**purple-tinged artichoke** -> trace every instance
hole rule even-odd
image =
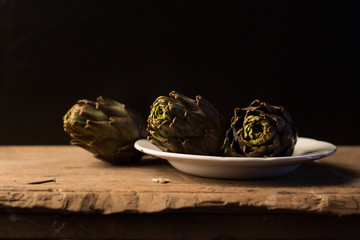
[[[79,100],[66,114],[63,119],[65,132],[69,134],[72,139],[69,143],[83,148],[93,153],[95,157],[104,161],[116,164],[136,161],[143,155],[133,147],[134,143],[137,139],[146,138],[147,135],[145,121],[141,115],[135,110],[126,105],[113,100],[98,97],[96,102],[88,100]]]
[[[259,100],[255,100],[247,108],[234,108],[234,115],[231,120],[231,127],[226,133],[226,137],[224,143],[224,156],[266,157],[285,156],[292,155],[298,136],[297,130],[290,116],[284,107],[280,106],[273,106]]]
[[[176,91],[172,91],[168,96],[161,96],[156,99],[152,105],[150,114],[148,118],[147,130],[151,135],[147,137],[149,141],[164,151],[171,152],[204,155],[220,155],[225,134],[224,118],[212,104],[201,96],[196,96],[195,100],[188,97]]]

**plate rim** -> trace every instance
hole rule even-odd
[[[295,163],[306,161],[310,161],[319,159],[330,156],[336,153],[337,149],[337,146],[331,143],[311,138],[303,137],[299,137],[298,140],[307,140],[320,142],[328,144],[331,146],[331,150],[323,150],[312,153],[302,155],[294,156],[270,157],[265,158],[263,157],[235,157],[213,156],[201,155],[187,154],[168,152],[163,152],[156,146],[151,143],[146,139],[139,139],[134,143],[134,147],[138,150],[146,154],[151,155],[171,161],[193,161],[204,162],[225,163],[223,164],[230,163],[282,163],[286,162],[290,164]],[[156,150],[144,147],[142,143],[151,144],[156,148]]]

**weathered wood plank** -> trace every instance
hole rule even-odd
[[[273,210],[294,211],[314,213],[330,213],[339,215],[354,214],[360,214],[360,146],[340,146],[338,151],[335,155],[318,162],[303,164],[295,172],[279,178],[247,181],[243,180],[226,180],[203,178],[183,174],[170,166],[166,161],[152,158],[147,156],[135,165],[119,166],[114,166],[93,158],[91,154],[79,148],[68,146],[1,146],[0,151],[0,211],[20,211],[24,210],[49,211],[110,214],[127,212],[156,213],[174,210],[192,212],[210,208],[215,211],[224,212],[246,212],[250,210]],[[171,183],[163,184],[152,182],[153,178],[168,178]]]

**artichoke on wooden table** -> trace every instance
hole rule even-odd
[[[80,100],[67,112],[63,118],[65,132],[69,134],[72,139],[69,143],[83,148],[93,153],[96,158],[115,164],[119,163],[132,162],[137,160],[143,155],[133,147],[134,143],[137,139],[146,138],[147,135],[145,121],[143,117],[134,109],[126,105],[110,99],[105,99],[99,96],[96,102],[88,100]]]
[[[195,100],[188,97],[176,91],[172,91],[168,96],[161,96],[156,99],[152,105],[148,119],[147,129],[150,134],[147,139],[162,150],[169,152],[205,155],[217,155],[221,154],[222,145],[224,140],[225,134],[224,118],[214,106],[203,97],[198,95]]]
[[[290,116],[284,107],[280,106],[274,106],[259,100],[254,100],[247,108],[234,108],[234,114],[231,120],[231,127],[226,133],[226,137],[224,143],[224,155],[227,156],[265,157],[286,156],[292,155],[298,136],[298,132]]]

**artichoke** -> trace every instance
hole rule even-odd
[[[284,107],[280,106],[272,106],[265,102],[259,100],[255,100],[247,108],[234,108],[234,115],[231,120],[231,127],[226,133],[224,144],[224,155],[227,156],[265,157],[286,156],[292,155],[298,136],[297,130],[290,116]]]
[[[195,100],[188,97],[176,91],[172,91],[168,96],[161,96],[156,99],[152,105],[148,121],[147,129],[150,134],[147,139],[163,151],[171,152],[204,155],[217,155],[221,154],[222,144],[224,140],[226,129],[224,125],[224,118],[212,104],[201,96],[196,96]]]
[[[147,136],[145,121],[138,112],[126,105],[113,100],[98,97],[96,102],[88,100],[79,100],[65,115],[63,119],[65,132],[69,134],[72,139],[69,143],[83,148],[93,153],[96,158],[112,163],[119,163],[132,162],[137,160],[143,155],[132,146],[136,140]]]

